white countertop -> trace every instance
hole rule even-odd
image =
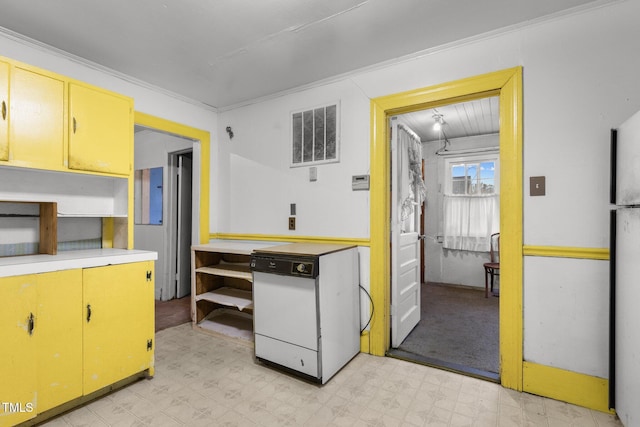
[[[64,251],[54,255],[33,255],[6,257],[0,258],[0,277],[5,277],[22,275],[43,273],[55,271],[82,268],[87,268],[118,264],[156,260],[157,258],[157,253],[152,251],[117,249],[91,249],[89,250]]]
[[[192,246],[193,250],[213,252],[223,252],[228,253],[249,255],[253,253],[253,251],[285,244],[283,242],[271,241],[259,241],[237,240],[229,240],[215,239],[206,244],[196,245]]]
[[[356,247],[356,245],[350,244],[313,243],[292,243],[283,245],[261,248],[257,251],[261,253],[306,256],[304,255],[312,256],[318,256]]]

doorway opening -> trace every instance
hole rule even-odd
[[[135,111],[135,123],[136,135],[141,131],[149,131],[160,137],[164,135],[181,138],[185,141],[190,141],[190,144],[179,148],[173,147],[166,152],[167,156],[169,151],[179,154],[183,152],[191,150],[192,154],[192,185],[191,242],[196,243],[207,243],[210,237],[209,228],[210,146],[210,136],[209,132],[147,114]],[[165,301],[160,301],[161,291],[156,287],[156,330],[162,329],[189,321],[191,317],[190,298],[186,297]],[[161,281],[168,286],[167,291],[161,293],[167,296],[171,293],[171,289],[178,290],[168,281],[170,273],[166,273],[166,265],[163,270],[167,276]],[[167,253],[168,248],[162,248],[162,251],[158,251],[158,258],[164,256],[167,260],[172,256]],[[161,273],[156,262],[156,282]],[[134,247],[138,248],[139,242],[134,240]],[[130,207],[132,216],[134,209]]]
[[[499,98],[494,96],[421,110],[392,117],[391,123],[397,122],[400,130],[407,129],[420,141],[425,195],[422,205],[421,231],[418,242],[421,254],[421,273],[416,285],[420,287],[414,322],[409,326],[410,332],[394,331],[394,315],[403,316],[394,305],[395,292],[391,291],[392,316],[391,345],[388,355],[499,382],[499,276],[497,276],[489,298],[485,298],[485,274],[483,265],[490,261],[491,235],[500,231],[499,200],[500,189],[499,134]],[[392,284],[395,277],[393,207],[395,200],[392,196]],[[392,154],[391,177],[393,190],[398,187],[392,182],[396,176],[394,158]],[[392,152],[395,139],[392,126]]]
[[[371,127],[372,131],[370,196],[371,200],[370,281],[371,295],[374,307],[382,307],[374,314],[368,334],[363,335],[363,344],[371,354],[382,356],[389,350],[391,341],[390,242],[390,210],[389,195],[390,181],[389,118],[395,115],[498,95],[500,108],[500,204],[501,235],[499,316],[500,382],[502,386],[516,390],[523,390],[523,320],[522,299],[523,295],[522,278],[523,268],[522,245],[523,240],[522,217],[523,190],[522,167],[522,67],[516,67],[396,94],[379,97],[371,100]]]
[[[189,249],[193,240],[192,225],[192,162],[194,141],[189,139],[136,125],[134,144],[134,166],[136,178],[134,196],[135,213],[134,230],[134,248],[155,251],[159,254],[156,264],[155,299],[164,301],[190,294],[190,274]]]

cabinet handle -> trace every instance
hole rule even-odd
[[[87,304],[87,322],[89,322],[91,318],[91,308],[90,304]]]
[[[73,117],[73,132],[75,135],[77,127],[77,122],[75,117]]]
[[[5,120],[6,120],[7,111],[6,102],[4,101],[2,101],[2,119]]]
[[[33,313],[30,313],[28,320],[28,331],[29,335],[32,335],[34,330],[35,322]]]

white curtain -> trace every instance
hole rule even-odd
[[[490,235],[500,230],[499,220],[499,195],[481,196],[460,196],[444,195],[444,238],[443,247],[449,249],[485,252],[490,251]]]
[[[399,220],[402,224],[408,222],[414,213],[415,208],[421,205],[425,199],[426,189],[422,176],[422,158],[421,143],[419,137],[410,129],[402,124],[398,124],[398,136],[397,140],[398,160],[398,166],[397,177],[399,184],[398,204]],[[404,224],[403,230],[407,224]]]

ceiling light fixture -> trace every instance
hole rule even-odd
[[[433,127],[434,131],[440,131],[445,123],[444,118],[443,120],[443,115],[438,113],[433,114],[433,118],[435,122]]]

